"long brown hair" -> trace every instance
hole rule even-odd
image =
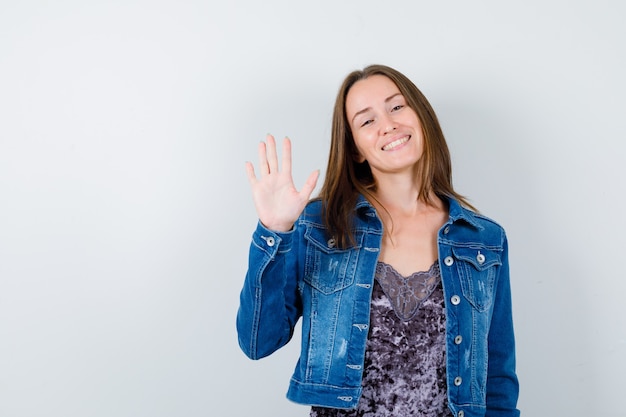
[[[424,140],[424,150],[417,167],[417,173],[420,185],[419,199],[428,204],[433,193],[439,197],[450,197],[456,199],[463,205],[475,210],[464,197],[455,192],[452,185],[451,158],[442,130],[434,111],[426,98],[416,86],[406,76],[394,69],[383,65],[372,65],[363,69],[351,72],[345,79],[339,90],[335,103],[332,122],[331,144],[325,180],[319,195],[324,207],[324,222],[329,233],[333,235],[341,247],[346,247],[353,243],[352,218],[359,194],[373,198],[372,193],[376,188],[376,183],[368,163],[358,161],[358,153],[346,114],[345,105],[348,92],[357,81],[365,79],[373,75],[384,75],[395,83],[409,106],[416,112],[421,123]]]

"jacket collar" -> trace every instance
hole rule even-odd
[[[457,200],[449,196],[442,196],[442,200],[447,204],[449,213],[449,219],[448,223],[454,223],[458,221],[463,221],[479,229],[483,229],[476,219],[474,213],[467,209],[463,208]],[[355,207],[356,211],[368,215],[372,215],[369,213],[376,213],[375,209],[365,197],[360,193]]]
[[[357,200],[355,208],[357,211],[361,211],[363,209],[374,209],[373,207],[367,199],[361,194],[359,194],[357,198]]]
[[[473,212],[465,208],[463,208],[457,200],[449,196],[445,196],[441,199],[448,204],[449,216],[449,223],[454,223],[458,221],[463,221],[469,224],[478,229],[482,229],[482,227],[477,220]]]

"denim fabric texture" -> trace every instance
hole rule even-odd
[[[301,354],[290,382],[287,397],[296,403],[337,408],[355,408],[360,396],[366,342],[368,334],[371,296],[376,265],[380,251],[383,229],[375,210],[362,196],[356,205],[354,221],[355,245],[346,249],[339,248],[323,225],[320,200],[309,203],[290,232],[278,233],[269,230],[259,223],[253,234],[249,255],[249,267],[241,294],[237,322],[239,344],[244,353],[253,360],[269,355],[289,342],[298,319],[302,318]],[[504,230],[494,221],[461,207],[454,199],[448,199],[449,218],[438,233],[439,262],[446,306],[446,362],[449,406],[456,417],[499,416],[520,416],[516,407],[519,388],[515,368],[515,348],[511,304],[507,241]]]

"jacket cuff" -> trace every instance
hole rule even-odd
[[[286,252],[291,249],[295,228],[295,224],[289,232],[279,232],[273,231],[267,228],[259,221],[258,221],[256,229],[253,234],[253,243],[260,249],[271,255],[275,254],[277,252]]]

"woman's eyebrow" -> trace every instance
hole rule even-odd
[[[390,96],[386,99],[385,98],[385,103],[389,102],[390,101],[397,96],[401,96],[402,95],[399,91],[398,93],[396,93]]]
[[[352,122],[354,122],[354,120],[357,116],[370,110],[371,110],[371,107],[367,107],[355,113],[355,114],[352,119]],[[397,96],[401,96],[402,95],[399,91],[398,93],[394,93],[394,94],[388,97],[383,101],[386,103],[387,103]]]

